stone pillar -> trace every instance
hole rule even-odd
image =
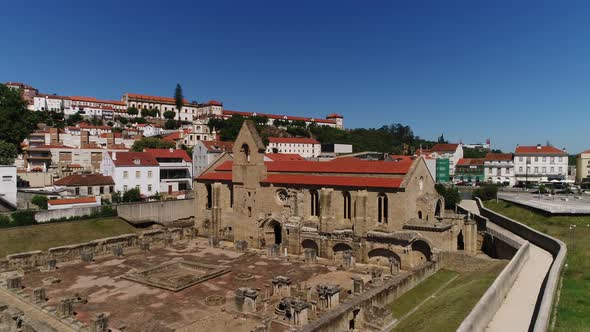
[[[72,316],[73,312],[74,312],[73,307],[73,300],[68,298],[67,299],[63,299],[58,303],[57,308],[57,313],[58,317],[63,318],[67,317]]]
[[[474,256],[477,252],[477,225],[475,221],[471,220],[465,222],[464,247],[465,252]]]
[[[244,240],[238,240],[237,242],[236,240],[234,244],[237,252],[246,252],[248,247],[248,242]]]
[[[36,303],[44,303],[46,300],[46,292],[45,288],[40,287],[38,288],[33,289],[33,302]]]
[[[55,259],[48,259],[47,262],[47,269],[50,271],[52,271],[56,269],[57,260]]]
[[[208,239],[208,245],[211,247],[217,247],[219,243],[219,239],[215,236],[209,236]]]
[[[339,295],[340,289],[338,286],[329,284],[323,285],[316,285],[316,290],[317,290],[320,302],[320,306],[324,309],[328,310],[337,307],[339,304]]]
[[[357,295],[362,293],[364,289],[364,280],[360,277],[355,277],[357,276],[353,277],[352,276],[353,285],[352,290],[352,294]]]
[[[332,188],[322,188],[319,193],[320,197],[320,217],[319,232],[332,232],[333,228],[334,212],[332,208],[332,197],[334,192]]]
[[[400,265],[396,258],[390,257],[389,260],[390,272],[392,275],[395,274],[399,273],[400,269]]]
[[[343,251],[343,266],[345,269],[349,269],[354,267],[355,263],[355,259],[353,253],[353,251],[349,250],[345,250],[347,251]]]
[[[112,248],[112,252],[115,257],[122,257],[123,255],[123,248],[120,244],[113,247]]]
[[[290,299],[290,302],[286,310],[290,311],[289,321],[291,325],[300,327],[306,325],[308,322],[308,309],[310,308],[310,304],[298,298],[293,298],[295,299]]]
[[[280,245],[278,244],[274,244],[272,245],[268,245],[267,248],[267,253],[268,257],[279,257],[280,255]]]
[[[222,183],[216,182],[211,185],[211,205],[212,203],[211,210],[211,235],[216,237],[221,234],[221,230],[222,208],[220,203]]]
[[[87,250],[83,250],[80,255],[81,255],[81,258],[82,262],[91,262],[93,261],[93,257],[94,255],[93,251]]]
[[[382,271],[379,269],[373,269],[371,272],[371,282],[376,285],[381,283],[382,279]]]
[[[145,252],[150,251],[150,243],[148,241],[142,240],[140,243],[140,247],[141,251]]]
[[[272,291],[271,285],[267,284],[265,284],[265,300],[266,300],[270,299],[273,294]]]
[[[316,263],[317,261],[317,254],[315,249],[313,248],[305,248],[304,251],[304,255],[305,263],[310,264]]]
[[[21,289],[22,283],[22,278],[19,276],[11,276],[6,278],[7,283],[6,284],[8,289]]]
[[[278,296],[279,298],[291,296],[291,284],[292,282],[290,278],[282,276],[277,276],[272,279],[273,289],[273,296]]]
[[[241,287],[236,291],[235,298],[235,302],[237,310],[241,312],[256,312],[256,301],[258,296],[258,292],[251,288],[245,287]]]
[[[367,230],[366,229],[366,225],[368,224],[367,219],[367,212],[368,192],[365,190],[360,190],[355,193],[354,202],[354,206],[356,211],[353,222],[354,222],[354,235],[361,237],[365,235]]]
[[[109,331],[108,326],[108,317],[105,313],[101,313],[94,316],[96,317],[91,320],[90,328],[90,332],[107,332]]]

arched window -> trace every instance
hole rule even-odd
[[[343,213],[344,219],[349,220],[351,219],[351,197],[350,193],[345,191],[345,192],[341,193],[343,194]]]
[[[320,214],[319,195],[317,191],[315,190],[311,190],[310,193],[310,200],[311,212],[311,216],[319,216]]]
[[[212,205],[212,189],[211,184],[206,184],[207,196],[206,207],[207,209],[211,209]]]
[[[380,193],[378,196],[378,222],[381,223],[388,223],[388,199],[386,195],[384,193]]]
[[[245,156],[245,160],[249,162],[250,160],[250,150],[248,145],[247,144],[243,144],[240,151]]]

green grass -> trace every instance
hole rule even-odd
[[[461,272],[459,276],[433,298],[429,300],[395,327],[392,331],[455,331],[505,266],[507,262],[501,261],[496,261],[478,270],[467,272]],[[396,318],[398,314],[408,312],[417,304],[423,301],[433,292],[459,272],[441,270],[431,277],[392,303],[392,309]],[[399,309],[395,308],[399,305]]]
[[[590,226],[590,216],[547,216],[502,200],[498,204],[494,201],[488,201],[484,203],[487,208],[530,226],[542,232],[558,238],[566,243],[568,248],[563,284],[557,311],[557,316],[555,324],[555,331],[590,331]],[[574,239],[569,225],[576,225],[575,232],[575,249],[573,245]]]
[[[85,242],[101,238],[136,232],[135,228],[127,223],[123,219],[116,218],[94,219],[81,221],[47,224],[31,226],[0,229],[0,259],[4,258],[5,255],[36,250],[45,250],[52,247]]]
[[[441,270],[429,277],[411,290],[401,296],[400,298],[396,299],[394,303],[390,304],[390,308],[395,318],[400,318],[411,310],[422,301],[433,293],[445,283],[446,283],[459,273],[447,270]]]

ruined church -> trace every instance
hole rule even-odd
[[[412,269],[427,261],[437,259],[437,252],[462,250],[473,255],[476,251],[477,229],[474,221],[444,209],[444,199],[436,192],[433,179],[422,157],[400,156],[377,161],[362,160],[350,157],[338,158],[328,161],[284,160],[264,161],[266,148],[253,123],[245,120],[233,147],[233,158],[226,160],[221,158],[196,179],[196,225],[199,234],[226,241],[240,241],[253,248],[271,248],[283,254],[301,255],[312,248],[319,257],[385,265],[393,269]]]

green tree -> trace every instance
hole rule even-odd
[[[150,114],[150,110],[143,108],[140,113],[142,117],[148,117]]]
[[[437,142],[439,143],[443,143],[444,144],[449,143],[445,140],[444,135],[445,134],[441,134],[439,137]]]
[[[175,118],[176,114],[174,111],[165,111],[163,114],[164,118],[169,120],[173,120]]]
[[[139,112],[137,108],[133,107],[129,107],[127,110],[127,113],[132,116],[136,116]]]
[[[142,200],[141,195],[139,189],[135,188],[128,190],[123,193],[122,201],[125,202],[138,202]]]
[[[154,108],[155,109],[151,109],[148,111],[148,115],[152,117],[158,117],[159,115],[159,110]]]
[[[164,124],[164,128],[167,129],[176,129],[178,124],[175,120],[171,119],[168,119]]]
[[[36,220],[35,219],[35,212],[31,210],[20,210],[13,212],[11,215],[13,221],[12,224],[16,226],[24,226],[37,224]]]
[[[12,143],[20,152],[20,144],[24,139],[28,137],[31,132],[36,129],[37,122],[36,117],[33,112],[28,111],[26,103],[23,99],[19,90],[8,88],[5,84],[0,84],[0,140]]]
[[[436,191],[442,196],[444,197],[445,201],[445,208],[448,209],[454,209],[456,204],[459,204],[461,201],[461,197],[459,193],[457,188],[453,186],[449,187],[447,187],[441,184],[436,184],[435,187]]]
[[[482,186],[474,191],[473,193],[473,197],[478,197],[483,201],[491,200],[497,198],[498,186],[494,184],[488,184],[483,186]]]
[[[176,109],[178,110],[178,114],[180,114],[181,110],[184,105],[184,98],[182,88],[180,84],[177,84],[175,90],[174,96]]]
[[[0,165],[13,165],[14,161],[18,154],[16,146],[14,144],[1,140],[0,141]]]
[[[78,123],[82,121],[83,119],[82,115],[78,112],[77,112],[74,114],[69,116],[66,121],[69,126],[73,126]]]
[[[120,203],[122,199],[122,195],[120,191],[116,191],[111,194],[111,199],[113,203]]]
[[[48,200],[46,196],[40,195],[34,195],[31,200],[31,202],[39,207],[39,209],[46,210],[47,210],[48,206]]]
[[[159,148],[163,149],[174,148],[177,146],[172,142],[166,141],[156,137],[145,137],[141,139],[134,142],[131,149],[133,151],[140,152],[147,148]]]

